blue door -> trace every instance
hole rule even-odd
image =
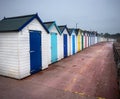
[[[30,31],[30,63],[31,69],[30,67],[31,71],[30,69],[31,74],[35,73],[41,70],[42,68],[41,54],[41,32],[39,31]]]
[[[62,35],[64,36],[64,37],[63,41],[64,39],[63,44],[64,50],[63,48],[64,52],[64,57],[67,57],[67,34]]]
[[[75,35],[72,35],[72,54],[75,54]]]
[[[57,34],[55,33],[51,33],[51,61],[52,63],[57,61]]]

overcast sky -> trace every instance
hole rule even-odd
[[[100,33],[105,33],[107,32],[112,34],[113,33],[120,33],[120,0],[0,0],[0,18],[1,20],[4,16],[7,17],[23,15],[38,13],[42,21],[56,21],[57,25],[62,25],[67,24],[68,27],[75,28],[76,26],[84,30],[94,30],[99,32]]]

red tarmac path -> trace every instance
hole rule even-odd
[[[82,51],[74,55],[67,58],[63,59],[60,61],[50,65],[48,69],[45,70],[35,74],[31,76],[21,80],[17,80],[0,76],[0,99],[120,99],[118,96],[119,96],[117,81],[117,77],[116,68],[113,56],[112,43],[110,42],[106,42],[108,43],[100,43],[85,49]]]

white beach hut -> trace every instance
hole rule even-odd
[[[48,31],[37,14],[33,14],[33,15],[20,16],[16,17],[5,18],[0,21],[0,75],[2,75],[15,78],[17,79],[21,79],[25,77],[31,75],[29,74],[35,73],[39,71],[48,67],[48,43],[47,41],[49,33]]]

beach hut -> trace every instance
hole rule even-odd
[[[63,43],[63,54],[64,58],[68,56],[69,56],[69,34],[70,36],[68,29],[66,25],[61,25],[63,26],[58,26],[62,34],[60,35],[63,36],[63,41],[60,43]]]
[[[86,32],[87,36],[86,34],[87,40],[86,48],[87,47],[89,47],[89,32],[88,31]]]
[[[92,44],[92,32],[90,30],[90,47]]]
[[[50,35],[49,34],[50,38],[50,42],[48,42],[49,44],[49,48],[48,46],[49,52],[49,64],[53,63],[63,58],[63,42],[62,44],[63,41],[60,30],[59,30],[58,26],[57,26],[55,21],[50,21],[52,22],[44,22],[44,24],[49,31]]]
[[[101,42],[101,35],[99,33],[98,39],[99,37],[99,42]]]
[[[94,33],[95,32],[91,31],[91,38],[90,36],[91,40],[89,41],[91,41],[91,45],[95,44],[94,43]]]
[[[100,41],[103,42],[104,40],[104,38],[102,34],[101,37]]]
[[[91,46],[91,31],[89,31],[89,46]]]
[[[91,32],[89,30],[89,46],[91,46]]]
[[[76,33],[75,29],[71,28],[68,29],[68,30],[70,34],[70,39],[69,37],[70,43],[70,50],[69,48],[70,51],[71,56],[72,55],[76,53],[77,52],[76,45]]]
[[[81,39],[82,34],[80,29],[76,29],[76,35],[77,43],[76,41],[77,45],[76,43],[77,47],[77,52],[78,52],[82,49],[81,46],[82,48],[81,44],[82,46]]]
[[[97,42],[97,32],[95,32],[95,45]]]
[[[87,31],[87,47],[89,47],[89,31]]]
[[[85,47],[85,32],[83,32],[83,50]]]
[[[99,44],[100,40],[100,34],[97,34],[97,41]]]
[[[87,31],[85,30],[83,31],[84,37],[84,48],[88,47],[87,46]]]
[[[96,33],[97,32],[93,31],[93,44],[96,44]]]
[[[49,33],[48,31],[41,20],[37,14],[31,14],[33,15],[29,15],[13,17],[5,18],[0,21],[0,75],[2,75],[15,78],[17,79],[21,79],[32,74],[37,72],[48,67],[48,37]]]

